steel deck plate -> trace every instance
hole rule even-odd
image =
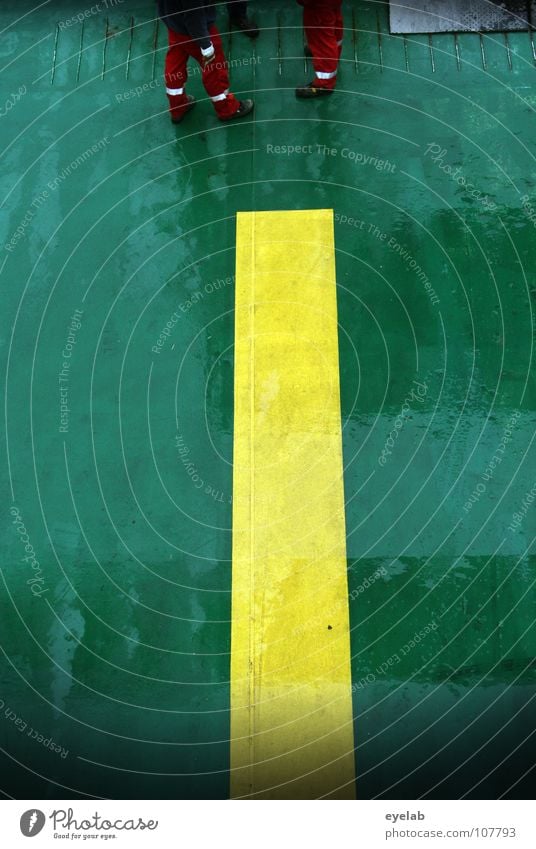
[[[443,32],[482,32],[521,31],[529,29],[530,25],[536,18],[536,3],[525,0],[510,0],[504,3],[497,4],[484,0],[426,0],[412,0],[407,4],[390,2],[390,29],[392,33],[409,34]]]

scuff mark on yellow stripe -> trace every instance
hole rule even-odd
[[[238,213],[236,294],[231,683],[231,796],[236,797],[308,799],[354,797],[354,758],[342,459],[333,210]]]

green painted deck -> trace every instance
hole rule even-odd
[[[536,661],[534,530],[536,480],[533,352],[536,242],[536,54],[529,34],[391,37],[384,3],[346,2],[346,33],[337,94],[318,103],[296,101],[292,88],[312,75],[304,60],[299,6],[265,1],[251,4],[265,29],[254,45],[222,24],[235,93],[256,98],[255,119],[227,126],[217,123],[195,72],[189,89],[200,102],[180,128],[170,126],[162,81],[165,35],[148,2],[124,2],[76,23],[82,4],[49,1],[30,13],[31,3],[6,0],[1,9],[1,236],[0,272],[7,429],[2,572],[0,735],[4,795],[22,798],[218,798],[229,794],[229,702],[235,218],[237,210],[335,209],[348,560],[358,798],[534,797]]]

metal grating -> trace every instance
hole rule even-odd
[[[536,21],[536,0],[510,0],[498,3],[487,0],[405,0],[396,0],[390,3],[390,29],[392,33],[408,34],[419,33],[462,32],[482,32],[521,31],[531,29],[531,24]]]

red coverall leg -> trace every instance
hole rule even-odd
[[[313,64],[316,76],[314,83],[315,87],[327,88],[331,90],[335,88],[338,62],[341,54],[343,35],[342,0],[303,0],[304,12],[304,28],[308,45],[313,55]]]
[[[240,103],[229,90],[229,79],[227,71],[227,64],[219,33],[216,27],[210,27],[210,37],[215,50],[215,56],[211,63],[203,69],[201,49],[189,36],[168,29],[169,41],[169,48],[166,56],[165,69],[166,92],[168,96],[172,118],[179,118],[185,110],[188,102],[185,87],[188,76],[187,63],[190,56],[198,62],[202,69],[202,82],[207,93],[213,102],[218,117],[225,120],[238,110]]]

